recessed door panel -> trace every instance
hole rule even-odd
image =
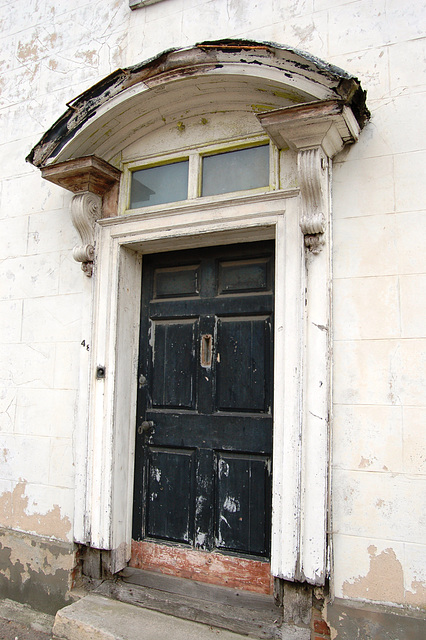
[[[147,483],[146,534],[151,537],[185,543],[193,539],[193,514],[190,507],[194,502],[194,475],[195,471],[194,460],[195,456],[194,451],[189,450],[148,448]]]
[[[229,261],[220,263],[219,278],[219,293],[224,294],[232,294],[246,292],[253,292],[271,291],[271,280],[270,276],[271,266],[270,260],[266,259],[253,259],[244,261]]]
[[[217,409],[223,411],[236,411],[267,412],[270,408],[269,394],[270,340],[270,329],[271,321],[270,317],[244,317],[219,318],[217,322]]]
[[[193,319],[174,319],[167,321],[152,321],[151,326],[152,353],[153,357],[152,370],[152,406],[158,408],[180,408],[193,409],[195,405],[195,361],[196,353],[197,321]]]
[[[217,456],[216,512],[215,516],[216,532],[216,544],[219,549],[252,554],[262,556],[269,555],[269,538],[266,525],[268,520],[270,488],[270,478],[271,462],[270,457],[241,454],[229,454],[220,451]]]
[[[160,269],[156,269],[154,275],[154,298],[158,299],[171,297],[178,298],[176,297],[197,296],[199,292],[199,265],[185,265],[181,267],[173,267]]]

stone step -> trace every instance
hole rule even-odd
[[[62,609],[57,613],[53,629],[54,638],[62,640],[235,640],[247,640],[247,636],[240,635],[229,631],[182,619],[114,600],[100,595],[90,594],[80,600]]]

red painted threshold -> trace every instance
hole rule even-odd
[[[174,576],[212,584],[220,585],[268,595],[273,594],[273,581],[270,570],[270,563],[233,556],[226,556],[218,553],[201,551],[143,541],[132,541],[132,552],[130,566],[139,569],[155,571]]]

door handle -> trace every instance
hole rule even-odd
[[[138,434],[142,434],[150,431],[155,425],[156,424],[152,421],[143,421],[139,427],[138,428]]]

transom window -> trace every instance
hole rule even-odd
[[[175,162],[151,167],[132,172],[131,185],[130,208],[132,209],[188,199],[188,176],[189,160],[183,161]]]
[[[248,146],[236,148],[205,150],[158,161],[154,164],[152,160],[145,164],[134,162],[128,164],[125,172],[127,176],[127,197],[123,209],[132,210],[191,199],[241,192],[269,190],[273,181],[271,178],[270,145],[264,142]]]

